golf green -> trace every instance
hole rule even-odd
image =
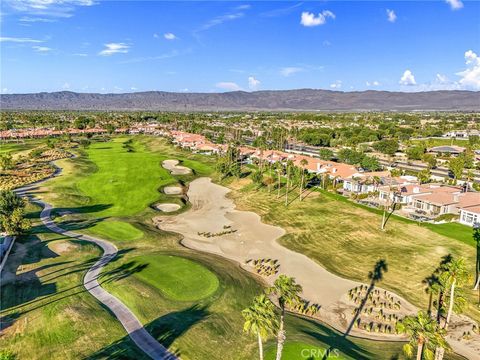
[[[136,257],[132,260],[140,264],[148,264],[143,270],[135,274],[139,279],[156,288],[166,297],[173,300],[186,301],[195,301],[206,298],[214,293],[217,289],[219,285],[219,281],[215,274],[200,264],[188,259],[176,256],[158,255],[148,255]]]

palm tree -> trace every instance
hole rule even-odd
[[[480,306],[480,228],[477,224],[474,228],[473,233],[473,238],[476,243],[476,268],[475,277],[474,290],[478,290],[478,301]]]
[[[278,185],[277,199],[278,198],[280,198],[281,180],[281,173],[283,170],[283,166],[280,162],[276,162],[275,165],[275,169],[277,173]]]
[[[456,286],[460,286],[468,281],[470,277],[466,267],[464,258],[458,258],[460,259],[455,259],[448,263],[446,267],[446,270],[443,275],[446,283],[450,286],[449,306],[446,319],[444,326],[447,330],[453,310],[455,299],[455,292]]]
[[[263,341],[269,334],[273,334],[277,327],[277,320],[275,314],[275,306],[266,295],[262,294],[254,298],[253,304],[249,307],[243,310],[242,314],[245,320],[243,331],[257,336],[259,349],[259,359],[263,360]]]
[[[285,202],[285,206],[288,206],[288,196],[290,184],[291,170],[293,167],[293,162],[290,160],[288,160],[286,165],[287,167],[287,173],[286,178],[287,182],[286,185]]]
[[[433,350],[437,344],[442,343],[441,339],[443,339],[443,333],[436,322],[428,314],[421,310],[416,316],[407,316],[402,320],[397,323],[397,332],[409,335],[409,342],[404,345],[403,350],[407,357],[413,357],[414,349],[417,348],[416,359],[420,360],[424,357],[427,359],[432,359],[434,355]]]
[[[429,296],[428,308],[427,312],[430,316],[432,312],[433,299],[433,295],[438,293],[439,292],[440,282],[438,276],[434,273],[422,280],[422,283],[426,285],[425,291]]]
[[[280,360],[282,355],[283,348],[286,337],[284,326],[285,310],[286,306],[292,307],[299,303],[301,299],[299,294],[303,291],[301,285],[297,284],[294,278],[284,275],[280,275],[275,281],[272,287],[268,288],[266,292],[276,297],[281,311],[280,314],[279,325],[277,337],[277,347],[276,360]]]
[[[300,201],[302,201],[302,195],[304,184],[305,171],[305,167],[308,163],[309,162],[305,159],[303,159],[300,161],[301,169],[301,183],[299,197],[300,195]]]

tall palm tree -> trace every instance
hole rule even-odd
[[[263,339],[267,338],[268,335],[274,333],[278,325],[275,313],[275,306],[266,295],[262,294],[254,298],[253,304],[249,307],[243,310],[242,314],[245,320],[243,328],[244,332],[252,334],[256,336],[258,340],[259,352],[259,359],[263,360]]]
[[[455,293],[456,287],[461,285],[467,282],[470,277],[470,275],[466,267],[464,258],[460,258],[458,259],[453,259],[445,265],[445,269],[441,276],[443,282],[449,289],[449,303],[447,315],[443,328],[446,331],[448,327],[454,307],[456,298],[455,297]],[[441,346],[438,346],[435,353],[435,360],[442,360],[445,352],[445,348]]]
[[[277,194],[277,198],[280,198],[281,182],[281,174],[283,170],[283,165],[279,161],[275,163],[275,169],[277,173],[278,187],[277,187],[278,189]]]
[[[449,306],[445,323],[444,328],[447,329],[450,321],[453,310],[455,299],[455,292],[456,286],[460,286],[468,281],[470,277],[470,275],[466,267],[464,258],[458,258],[460,259],[455,259],[448,263],[446,270],[443,275],[445,278],[447,284],[449,284],[450,290],[449,302]]]
[[[288,196],[290,184],[291,176],[291,171],[293,167],[293,162],[290,160],[288,160],[286,165],[287,169],[286,179],[287,181],[286,185],[285,202],[285,206],[288,206]]]
[[[437,294],[439,291],[440,286],[440,282],[438,277],[436,273],[433,273],[427,277],[421,282],[426,285],[425,291],[429,296],[428,308],[427,312],[430,316],[432,312],[433,299],[433,295]]]
[[[301,169],[301,181],[299,197],[300,195],[300,201],[302,201],[302,194],[304,185],[305,173],[305,168],[308,163],[309,162],[305,159],[303,159],[300,161]]]
[[[301,301],[300,294],[303,290],[301,285],[297,284],[294,278],[281,274],[275,281],[272,287],[271,287],[266,290],[267,294],[273,295],[277,300],[281,311],[280,314],[279,324],[277,336],[277,347],[276,360],[280,360],[282,355],[283,348],[286,337],[286,333],[284,327],[285,310],[287,306],[293,307]]]
[[[480,306],[480,225],[479,227],[477,223],[473,231],[473,238],[476,243],[476,268],[475,277],[474,290],[478,290],[478,301]]]
[[[417,348],[416,353],[416,359],[420,360],[424,357],[427,359],[432,359],[434,355],[433,350],[437,344],[441,342],[442,332],[437,323],[426,312],[421,311],[416,315],[406,316],[405,318],[397,323],[397,332],[409,335],[409,342],[403,346],[403,350],[407,357],[412,357],[414,353],[414,349]]]

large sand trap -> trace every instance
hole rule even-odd
[[[280,262],[279,274],[265,279],[270,285],[280,273],[292,276],[304,287],[303,298],[322,306],[318,317],[323,321],[340,330],[346,330],[350,322],[353,305],[347,300],[347,291],[361,283],[342,278],[329,272],[311,259],[306,256],[283,247],[277,241],[285,232],[282,228],[262,223],[260,216],[252,212],[241,211],[235,210],[235,206],[232,200],[226,197],[229,189],[211,182],[210,178],[198,178],[189,185],[188,196],[192,206],[190,210],[179,215],[159,220],[158,225],[160,229],[181,233],[184,237],[182,243],[187,247],[220,255],[238,262],[247,270],[253,270],[244,264],[247,259],[270,258],[276,259]],[[451,341],[456,351],[471,359],[476,358],[473,354],[478,354],[477,350],[465,345],[465,341],[457,342]],[[369,333],[353,328],[351,334],[360,335],[364,337],[383,339],[399,339],[398,335],[390,335],[378,333]],[[405,300],[391,293],[402,302],[402,309],[396,313],[400,316],[417,312],[416,308]],[[218,233],[224,231],[226,227],[238,230],[233,233],[219,236],[209,237],[201,236],[203,232]]]
[[[179,195],[183,193],[183,189],[181,187],[177,186],[168,186],[163,188],[163,192],[168,195]]]
[[[180,205],[171,203],[160,203],[153,206],[156,209],[163,212],[173,212],[178,210],[182,207]]]
[[[178,166],[179,162],[178,160],[166,160],[162,162],[162,166],[166,169],[170,171],[172,175],[184,175],[189,174],[192,172],[190,168],[182,166]]]

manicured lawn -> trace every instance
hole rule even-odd
[[[473,246],[477,246],[473,238],[473,232],[472,228],[462,224],[456,223],[447,223],[445,224],[437,224],[439,225],[431,224],[421,224],[432,231],[444,236],[461,241],[468,245]]]
[[[331,350],[330,355],[326,358],[324,357],[328,349],[321,347],[305,343],[299,342],[287,342],[284,347],[282,357],[286,359],[299,359],[312,360],[333,359],[344,360],[348,359],[340,354],[338,350]],[[275,360],[276,350],[275,346],[271,346],[265,353],[265,360]]]
[[[60,208],[74,213],[76,217],[58,216],[59,221],[67,223],[78,232],[91,232],[112,240],[119,248],[119,255],[107,267],[101,276],[102,286],[123,301],[158,340],[173,350],[177,350],[184,359],[227,359],[250,360],[258,357],[256,339],[242,332],[243,320],[241,310],[250,305],[254,296],[262,292],[262,284],[235,264],[219,257],[186,249],[178,244],[178,236],[154,229],[149,222],[154,210],[140,209],[138,213],[128,216],[122,212],[130,210],[121,203],[128,194],[117,196],[115,186],[106,186],[102,195],[92,184],[81,190],[76,185],[78,181],[85,182],[100,171],[112,171],[116,180],[137,183],[126,168],[119,171],[107,165],[118,157],[143,152],[159,167],[163,159],[178,158],[195,171],[196,176],[211,176],[213,158],[194,155],[174,149],[160,138],[134,137],[135,153],[122,154],[121,145],[127,138],[115,139],[114,143],[93,143],[88,157],[81,154],[77,159],[59,161],[64,170],[63,175],[49,182],[40,195]],[[48,249],[54,244],[50,240],[62,239],[36,223],[32,236],[18,242],[26,247],[26,253],[19,250],[16,283],[1,285],[1,316],[7,316],[10,324],[2,333],[0,348],[14,351],[19,359],[120,359],[148,359],[132,343],[117,320],[83,289],[82,282],[85,271],[96,261],[99,251],[96,247],[82,242],[72,241],[75,247],[68,251],[55,253]],[[288,315],[286,320],[288,341],[286,351],[294,355],[297,348],[306,344],[316,349],[337,348],[346,359],[401,359],[401,344],[378,342],[344,337],[333,329],[313,321]],[[277,200],[251,189],[241,195],[250,201],[256,199],[255,210],[264,215]],[[319,236],[318,224],[311,223],[312,228],[305,229],[303,213],[310,213],[304,209],[297,209],[291,218],[284,219],[301,232],[316,231],[309,241]],[[339,208],[340,212],[351,211],[357,223],[362,224],[355,212],[366,210],[359,208],[342,208],[343,203],[317,199]],[[334,229],[338,224],[322,218],[329,214],[314,204],[310,217],[319,217]],[[353,260],[338,264],[340,271],[353,266],[356,270],[363,267]],[[334,244],[322,245],[327,254],[332,253]],[[195,176],[172,177],[187,183]],[[345,260],[344,247],[339,246],[339,260]],[[275,345],[272,337],[266,345],[268,352]],[[107,178],[105,174],[99,177],[98,187]],[[32,219],[39,215],[37,209],[32,209]],[[145,196],[139,196],[140,202],[148,204]],[[154,200],[166,196],[156,192]],[[98,158],[103,165],[99,166],[93,160]],[[332,229],[322,230],[332,236]],[[310,241],[314,249],[320,244]],[[286,212],[279,205],[277,211]],[[356,248],[348,250],[355,255]],[[298,358],[283,356],[289,360]]]
[[[128,152],[124,145],[127,139],[123,138],[117,138],[107,143],[93,143],[86,151],[89,160],[95,164],[97,170],[89,176],[80,179],[77,184],[79,191],[87,195],[91,203],[109,206],[109,208],[96,213],[95,217],[108,216],[126,216],[136,214],[144,210],[153,202],[159,198],[158,189],[168,184],[176,182],[172,177],[169,172],[161,167],[161,157],[156,153],[147,150],[145,146],[137,141],[133,143],[134,152]]]
[[[185,301],[196,301],[207,297],[213,294],[219,288],[219,282],[217,277],[209,270],[200,264],[191,260],[176,256],[166,255],[146,255],[133,258],[132,261],[147,265],[145,269],[135,274],[136,277],[159,290],[164,295],[172,300]]]
[[[143,236],[143,232],[132,225],[130,223],[117,221],[104,221],[100,222],[89,228],[89,232],[90,231],[97,235],[105,237],[107,239],[122,241],[131,241],[139,239]]]
[[[277,199],[275,190],[270,195],[265,188],[256,191],[247,180],[243,179],[232,182],[229,186],[234,189],[233,196],[240,208],[257,212],[267,222],[283,227],[288,233],[279,240],[283,245],[293,250],[307,255],[329,270],[341,276],[361,281],[368,281],[368,274],[377,260],[384,259],[388,262],[388,270],[379,286],[389,289],[403,296],[419,307],[427,307],[428,299],[421,282],[436,269],[444,255],[451,254],[457,257],[465,257],[470,271],[474,275],[475,267],[475,249],[468,240],[471,235],[468,228],[453,224],[424,226],[406,219],[395,217],[390,218],[385,231],[379,230],[382,215],[380,211],[359,206],[335,195],[314,191],[302,202],[296,199],[286,209],[283,198]],[[469,303],[464,311],[476,320],[480,320],[480,309],[476,306],[477,300],[471,283],[462,287]],[[294,189],[290,198],[296,198],[298,189]]]

